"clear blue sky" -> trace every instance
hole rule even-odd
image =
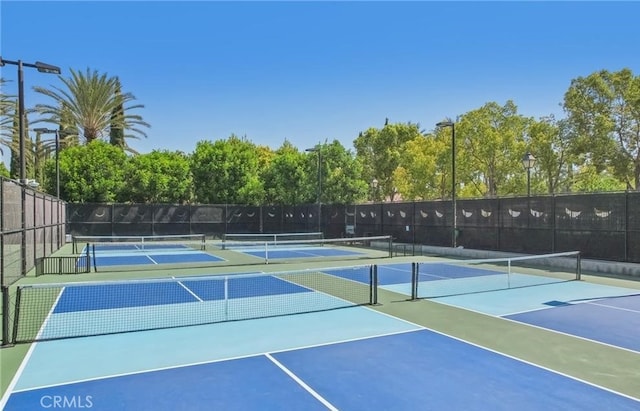
[[[192,153],[198,141],[224,139],[233,133],[276,150],[286,139],[302,150],[326,140],[338,139],[349,149],[360,131],[382,126],[386,117],[392,122],[413,122],[428,130],[445,117],[452,118],[490,102],[514,101],[523,115],[537,117],[553,114],[564,117],[560,106],[571,79],[602,69],[614,71],[627,67],[640,76],[640,56],[638,52],[640,3],[632,2],[149,2],[58,2],[0,1],[0,54],[8,60],[41,61],[60,66],[67,77],[72,70],[94,69],[120,78],[125,91],[131,92],[145,108],[138,111],[152,126],[146,139],[128,143],[142,153],[158,148]],[[61,85],[56,77],[25,68],[26,106],[31,107],[44,99],[30,90],[33,86]],[[5,65],[0,75],[11,82],[3,92],[16,94],[17,67]]]

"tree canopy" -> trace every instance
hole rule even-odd
[[[59,162],[62,198],[68,201],[267,204],[282,205],[319,202],[341,204],[363,201],[402,201],[451,198],[453,185],[452,127],[421,130],[418,123],[391,123],[387,118],[382,127],[370,127],[353,137],[354,153],[336,139],[317,144],[312,150],[300,150],[287,140],[277,149],[256,145],[247,138],[233,135],[223,138],[200,140],[192,153],[157,150],[141,155],[128,145],[126,138],[146,136],[147,125],[135,111],[142,108],[131,93],[123,92],[119,79],[87,69],[83,72],[71,70],[71,78],[61,78],[64,88],[34,88],[54,101],[27,110],[26,125],[44,122],[56,125],[59,139]],[[563,106],[567,116],[559,120],[551,115],[536,119],[520,114],[514,101],[490,102],[455,117],[455,148],[456,194],[462,198],[524,195],[527,191],[528,175],[522,164],[524,153],[532,153],[537,161],[529,173],[531,194],[550,194],[581,191],[637,190],[640,186],[640,78],[627,69],[614,72],[603,70],[572,80],[564,96]],[[55,193],[55,148],[52,138],[46,139],[36,133],[35,139],[27,141],[27,177],[41,180],[41,189]],[[17,102],[14,96],[0,94],[1,144],[11,151],[10,175],[15,178],[18,170]]]

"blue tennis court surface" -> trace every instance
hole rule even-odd
[[[566,410],[637,410],[640,405],[638,401],[490,351],[426,330],[408,331],[304,348],[245,355],[219,360],[206,360],[204,354],[202,363],[156,369],[73,380],[73,372],[68,372],[64,383],[42,386],[32,386],[23,380],[7,403],[6,410],[36,409],[43,402],[58,397],[92,404],[91,408],[98,410],[128,409],[133,410],[214,409],[238,410],[257,409],[331,409],[338,410],[385,409],[410,410],[414,409],[521,410],[561,409]],[[44,355],[51,351],[44,342],[35,349],[42,351],[32,356],[33,366],[50,367]],[[267,332],[260,324],[245,324],[258,330],[246,330],[240,336],[251,338]],[[290,339],[296,340],[296,334],[281,327],[277,332]],[[374,316],[363,313],[360,319],[370,326]],[[64,350],[56,353],[70,359],[73,354]],[[181,342],[182,346],[178,351],[189,349],[192,344]],[[105,340],[102,351],[114,351]],[[91,341],[93,348],[100,348],[99,341]],[[35,370],[29,369],[23,374],[25,378]],[[387,323],[390,330],[399,326]],[[209,350],[216,353],[215,342]],[[97,365],[93,359],[86,365]],[[75,355],[87,355],[86,350]],[[165,355],[174,355],[170,349]]]
[[[301,286],[269,276],[260,276],[234,279],[230,288],[225,288],[226,285],[222,278],[207,280],[185,279],[181,281],[135,282],[110,285],[91,285],[65,288],[58,300],[53,312],[55,314],[60,313],[131,307],[149,306],[185,303],[191,302],[242,298],[268,295],[287,294],[312,291]]]
[[[275,248],[267,250],[261,249],[239,249],[235,250],[243,253],[264,259],[279,259],[325,257],[354,256],[362,254],[362,253],[356,251],[339,249],[327,247],[304,247],[300,248],[293,248],[279,249]]]
[[[430,409],[437,410],[640,410],[640,400],[425,328],[360,305],[344,309],[313,312],[316,297],[326,309],[334,299],[337,307],[345,301],[294,282],[285,275],[238,276],[238,282],[228,282],[223,275],[218,278],[185,277],[154,282],[142,281],[114,286],[94,284],[65,288],[58,297],[40,334],[55,334],[56,326],[103,327],[106,322],[114,322],[112,331],[125,327],[184,319],[204,311],[227,315],[239,306],[247,310],[261,310],[269,317],[174,328],[166,328],[35,343],[1,403],[8,410],[50,409],[54,403],[95,410],[149,410],[202,409],[249,410],[314,409],[345,410],[379,409],[400,410]],[[615,345],[624,349],[637,350],[640,309],[640,296],[618,297],[630,290],[571,281],[532,287],[435,298],[440,302]],[[411,264],[378,265],[378,277],[382,288],[410,296]],[[365,284],[371,279],[369,269],[324,269],[329,276]],[[453,281],[476,281],[481,277],[491,279],[496,273],[472,271],[452,273]],[[275,309],[282,304],[296,308],[309,304],[309,313],[281,316]],[[436,285],[443,277],[424,280]],[[90,320],[74,322],[75,317]]]
[[[91,260],[91,264],[99,267],[137,265],[151,265],[202,263],[223,261],[223,259],[208,253],[194,249],[186,245],[174,244],[110,244],[95,244],[95,254]],[[83,249],[83,254],[87,251]]]
[[[592,340],[640,352],[640,295],[628,295],[630,296],[603,298],[574,303],[570,302],[550,308],[530,311],[504,316],[508,318],[517,321],[586,338]]]

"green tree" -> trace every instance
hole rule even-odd
[[[9,178],[9,171],[4,163],[5,162],[0,162],[0,176],[7,178]]]
[[[391,124],[387,121],[382,129],[370,128],[353,140],[357,158],[364,167],[362,177],[370,184],[374,179],[378,181],[377,195],[393,199],[395,193],[394,188],[393,173],[399,166],[402,159],[403,145],[421,135],[418,124],[409,123],[405,124]]]
[[[290,205],[301,204],[309,201],[309,197],[308,182],[309,178],[306,167],[305,155],[302,153],[286,139],[282,146],[276,150],[271,162],[264,169],[261,178],[264,183],[265,197],[265,204],[271,204]]]
[[[441,199],[450,198],[451,194],[451,135],[450,130],[440,130],[432,135],[420,135],[405,143],[402,152],[400,165],[393,176],[394,184],[403,195],[405,200],[432,199]]]
[[[320,150],[320,181],[318,181],[318,152],[309,152],[307,158],[308,181],[311,188],[309,202],[316,202],[318,185],[320,183],[321,202],[331,204],[346,204],[355,202],[365,197],[368,189],[368,183],[362,180],[362,163],[336,139],[332,142],[315,146],[315,150]]]
[[[528,151],[533,154],[536,159],[535,165],[531,172],[531,193],[546,193],[551,194],[565,192],[570,190],[570,175],[569,170],[573,169],[573,162],[571,152],[571,128],[566,120],[556,120],[552,115],[531,122],[529,129]]]
[[[118,197],[118,201],[123,202],[154,203],[185,203],[191,200],[191,193],[193,185],[188,156],[181,152],[160,151],[155,150],[148,154],[141,154],[131,157],[127,162],[124,174],[125,184]]]
[[[564,97],[564,107],[571,125],[575,129],[576,135],[573,146],[576,152],[581,154],[581,164],[592,165],[597,173],[611,170],[616,177],[630,188],[640,189],[640,77],[634,75],[630,69],[624,69],[616,72],[610,72],[606,70],[595,72],[586,77],[579,77],[573,80]]]
[[[111,115],[111,120],[109,132],[109,137],[110,144],[125,149],[126,145],[124,133],[124,124],[122,124],[124,119],[124,107],[122,101],[122,95],[120,81],[116,78],[115,91],[115,96],[118,102],[112,110]]]
[[[5,94],[1,92],[4,88],[4,86],[7,81],[0,77],[0,145],[7,147],[11,150],[13,145],[13,135],[14,129],[13,125],[14,113],[17,108],[17,102],[15,96]],[[0,153],[4,153],[4,152],[0,147]]]
[[[124,178],[124,172],[128,156],[120,149],[100,140],[96,140],[83,146],[74,146],[61,151],[59,158],[61,190],[61,198],[69,202],[113,202],[117,200],[124,187],[128,183]],[[49,175],[47,181],[56,180]],[[47,171],[51,174],[51,166]]]
[[[510,99],[503,107],[494,102],[487,103],[479,109],[473,110],[461,116],[456,125],[456,142],[457,146],[456,161],[456,166],[458,173],[456,180],[460,183],[462,196],[478,196],[495,197],[499,195],[515,194],[524,192],[522,164],[522,157],[526,151],[526,138],[530,120],[518,114],[516,105]]]
[[[18,106],[18,102],[16,100],[15,104],[15,108],[13,111],[12,125],[10,130],[11,132],[11,136],[10,141],[8,145],[11,151],[9,170],[11,178],[18,179],[20,176],[20,161],[19,157],[20,147],[19,120]]]
[[[576,167],[576,171],[572,176],[571,187],[574,192],[595,192],[620,191],[625,189],[625,183],[616,178],[609,169],[599,170],[592,164],[587,163],[580,166]]]
[[[245,138],[241,138],[233,135],[226,140],[218,140],[214,142],[206,141],[198,142],[195,150],[191,156],[191,169],[194,181],[196,200],[201,203],[221,203],[260,204],[264,198],[264,191],[262,182],[260,178],[260,169],[261,162],[257,147]]]
[[[38,104],[35,109],[45,117],[42,121],[60,125],[63,118],[67,126],[77,129],[86,143],[99,139],[106,139],[113,123],[112,118],[115,114],[116,125],[131,133],[124,133],[124,138],[133,138],[146,137],[146,133],[142,128],[151,127],[137,114],[131,111],[145,107],[139,104],[126,105],[136,100],[133,94],[118,92],[119,82],[117,77],[112,77],[87,69],[85,73],[70,70],[71,78],[59,77],[66,89],[55,87],[51,89],[40,87],[34,87],[35,91],[55,100],[55,105]],[[123,115],[120,114],[121,107]]]

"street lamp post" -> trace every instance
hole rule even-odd
[[[528,152],[523,156],[522,161],[523,167],[526,169],[527,173],[527,197],[530,197],[531,192],[530,191],[530,176],[531,170],[534,166],[536,161],[536,158],[529,152]]]
[[[371,189],[372,187],[371,193],[371,197],[373,203],[377,198],[377,190],[379,182],[375,177],[371,182]]]
[[[33,63],[25,63],[20,60],[15,61],[3,59],[0,55],[0,68],[6,64],[14,65],[18,66],[18,105],[19,127],[19,156],[20,168],[19,177],[21,185],[27,183],[26,175],[25,146],[25,115],[23,67],[27,67],[36,68],[39,72],[55,74],[60,74],[61,70],[59,67],[40,62]],[[22,188],[21,223],[22,236],[21,247],[21,262],[22,260],[21,274],[26,275],[27,268],[26,237],[26,198],[25,190]]]
[[[444,121],[436,124],[437,127],[451,127],[452,135],[451,145],[452,165],[452,209],[453,213],[452,236],[452,247],[457,247],[457,241],[456,237],[457,231],[457,217],[456,194],[456,168],[455,164],[456,160],[455,128],[455,123],[451,121]]]
[[[321,223],[321,199],[322,187],[321,158],[321,152],[319,144],[317,147],[307,149],[304,151],[311,152],[315,152],[317,155],[317,187],[316,191],[317,199],[318,229],[318,232],[322,232]]]
[[[26,135],[24,127],[25,125],[24,82],[23,77],[23,67],[28,67],[35,68],[40,72],[54,74],[60,74],[61,70],[59,67],[40,62],[33,63],[25,63],[20,60],[17,61],[7,60],[0,57],[0,68],[6,64],[14,65],[18,66],[18,105],[19,127],[19,144],[20,172],[19,179],[22,184],[26,183],[25,141]]]
[[[56,197],[60,199],[60,184],[59,161],[59,144],[60,134],[59,130],[55,129],[40,128],[36,128],[32,130],[41,134],[55,134],[55,164],[56,170],[55,168],[56,178]]]

